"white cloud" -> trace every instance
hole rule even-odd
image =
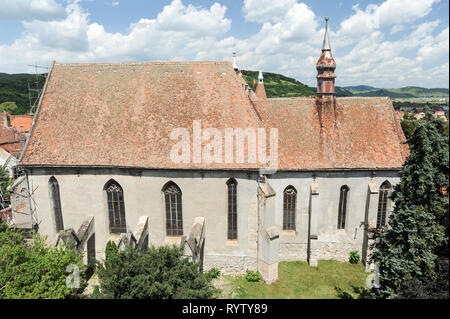
[[[128,34],[106,32],[103,26],[95,22],[91,23],[89,19],[89,15],[77,2],[69,4],[66,8],[66,18],[58,21],[35,21],[23,22],[25,29],[22,37],[18,39],[11,45],[0,45],[0,70],[5,71],[17,69],[21,66],[36,62],[43,64],[54,59],[60,62],[95,61],[166,60],[181,55],[186,59],[194,59],[198,51],[205,49],[210,50],[216,41],[216,37],[221,36],[231,28],[231,20],[225,18],[226,7],[215,3],[209,9],[197,8],[191,5],[186,6],[179,0],[173,0],[169,5],[165,6],[155,19],[141,19],[137,22],[130,25],[130,30]]]
[[[24,65],[36,63],[43,65],[54,59],[60,62],[79,62],[179,60],[231,60],[231,51],[238,51],[238,63],[241,68],[276,72],[293,77],[315,87],[316,63],[319,56],[324,30],[324,21],[316,15],[310,7],[296,1],[283,1],[279,6],[269,3],[261,11],[254,1],[245,1],[242,11],[246,14],[246,19],[261,22],[260,30],[244,39],[227,35],[231,28],[231,20],[225,17],[228,8],[216,2],[208,8],[186,5],[180,0],[173,0],[153,19],[143,18],[131,24],[127,33],[110,33],[100,24],[91,20],[89,14],[78,1],[67,3],[63,18],[52,21],[24,21],[25,32],[12,45],[0,45],[0,71],[5,72],[23,72]],[[338,86],[366,84],[382,87],[394,87],[413,85],[441,87],[448,86],[448,28],[439,20],[416,22],[420,17],[427,15],[434,0],[424,0],[424,6],[415,1],[408,2],[411,7],[407,11],[416,18],[402,14],[393,21],[386,21],[379,15],[399,9],[389,0],[377,5],[369,5],[364,11],[355,6],[353,14],[343,21],[336,32],[331,32],[331,45],[337,65],[337,82]],[[396,41],[389,37],[392,33],[396,34]],[[333,16],[330,26],[333,31]],[[353,30],[366,26],[364,30]]]
[[[163,11],[158,14],[156,21],[159,29],[163,31],[171,31],[188,32],[193,35],[200,36],[225,34],[231,27],[231,20],[224,18],[227,8],[215,2],[209,9],[199,9],[191,5],[186,6],[179,0],[173,0],[171,4],[164,7]]]
[[[0,0],[0,20],[42,20],[46,21],[51,20],[64,18],[65,14],[64,6],[54,0]]]
[[[66,9],[66,13],[67,15],[65,19],[56,21],[43,21],[35,20],[23,23],[26,29],[26,38],[37,46],[41,47],[45,47],[49,49],[59,49],[57,48],[76,51],[82,51],[89,48],[89,44],[86,37],[88,24],[88,14],[81,9],[81,7],[76,4],[70,4]]]
[[[114,6],[114,7],[119,5],[119,1],[112,1],[111,5]]]
[[[272,21],[277,22],[286,15],[287,12],[296,4],[297,0],[279,0],[275,1],[271,0],[244,0],[244,5],[242,10],[245,15],[245,19],[248,21],[257,22],[263,22]]]
[[[404,25],[394,25],[391,29],[390,33],[391,35],[402,31],[405,29]]]
[[[338,46],[348,45],[358,41],[363,37],[381,28],[392,26],[391,32],[395,33],[404,23],[411,23],[429,14],[433,4],[441,0],[387,0],[379,5],[369,4],[364,11],[360,9],[358,4],[353,6],[354,14],[350,17],[341,22],[340,27],[335,36],[339,39]]]

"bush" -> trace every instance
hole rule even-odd
[[[61,247],[60,248],[48,246],[45,242],[45,238],[37,234],[33,234],[31,239],[26,241],[22,232],[13,230],[4,224],[0,226],[0,299],[7,298],[40,299],[55,299],[66,298],[78,294],[81,289],[74,288],[69,288],[66,284],[66,279],[69,273],[66,273],[66,267],[73,264],[80,270],[80,288],[85,285],[85,267],[82,263],[82,255],[77,255],[71,250]]]
[[[257,271],[246,270],[247,274],[245,278],[248,282],[259,282],[262,278],[259,272]]]
[[[360,255],[359,255],[357,250],[354,250],[350,252],[350,256],[349,261],[350,263],[355,264],[359,263],[360,259]]]
[[[11,114],[15,114],[13,113],[17,110],[17,106],[15,102],[11,102],[7,101],[9,102],[4,102],[0,104],[0,112],[6,111],[7,112]]]
[[[209,276],[213,279],[217,278],[219,277],[221,272],[220,271],[219,269],[214,267],[215,268],[210,269],[208,273],[209,273]]]
[[[110,241],[108,241],[105,250],[105,259],[107,260],[112,258],[118,254],[119,252],[117,246],[114,242]]]
[[[192,262],[183,256],[183,249],[175,246],[171,247],[163,246],[156,248],[152,246],[145,252],[128,247],[123,251],[119,251],[108,255],[103,264],[98,264],[97,271],[100,283],[100,293],[102,298],[125,299],[145,299],[200,298],[204,299],[213,297],[217,291],[211,284],[212,279],[208,273],[201,273],[197,264]]]

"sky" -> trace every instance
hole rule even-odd
[[[236,50],[238,65],[241,69],[280,73],[292,77],[310,86],[316,86],[316,63],[320,55],[325,25],[324,18],[328,15],[332,53],[336,61],[336,86],[367,85],[386,88],[396,88],[406,86],[449,88],[449,0],[311,0],[307,1],[293,0],[95,0],[0,0],[0,72],[11,73],[35,72],[31,64],[47,67],[55,60],[62,63],[79,62],[206,61],[232,61],[232,52]]]

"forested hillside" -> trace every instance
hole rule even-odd
[[[45,73],[37,76],[33,74],[12,74],[0,73],[0,104],[7,102],[15,102],[18,108],[12,113],[17,114],[24,114],[29,112],[29,104],[30,106],[28,84],[29,84],[32,89],[36,89],[36,81],[38,82],[38,86],[41,90],[45,80]],[[36,98],[37,93],[35,91],[31,91],[31,99]]]
[[[309,96],[315,95],[315,89],[311,88],[295,79],[284,76],[280,74],[265,72],[263,72],[264,80],[264,85],[266,93],[268,98],[281,97]],[[258,78],[258,71],[241,70],[244,78],[249,85],[254,89],[256,89]],[[253,88],[254,80],[256,84]]]

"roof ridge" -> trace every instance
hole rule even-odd
[[[144,65],[198,65],[206,64],[217,65],[227,65],[227,64],[231,65],[231,62],[225,61],[146,61],[144,62],[109,62],[87,63],[78,63],[74,62],[66,63],[55,62],[55,66],[79,66],[77,67],[86,66],[84,67],[93,66],[121,66]]]

